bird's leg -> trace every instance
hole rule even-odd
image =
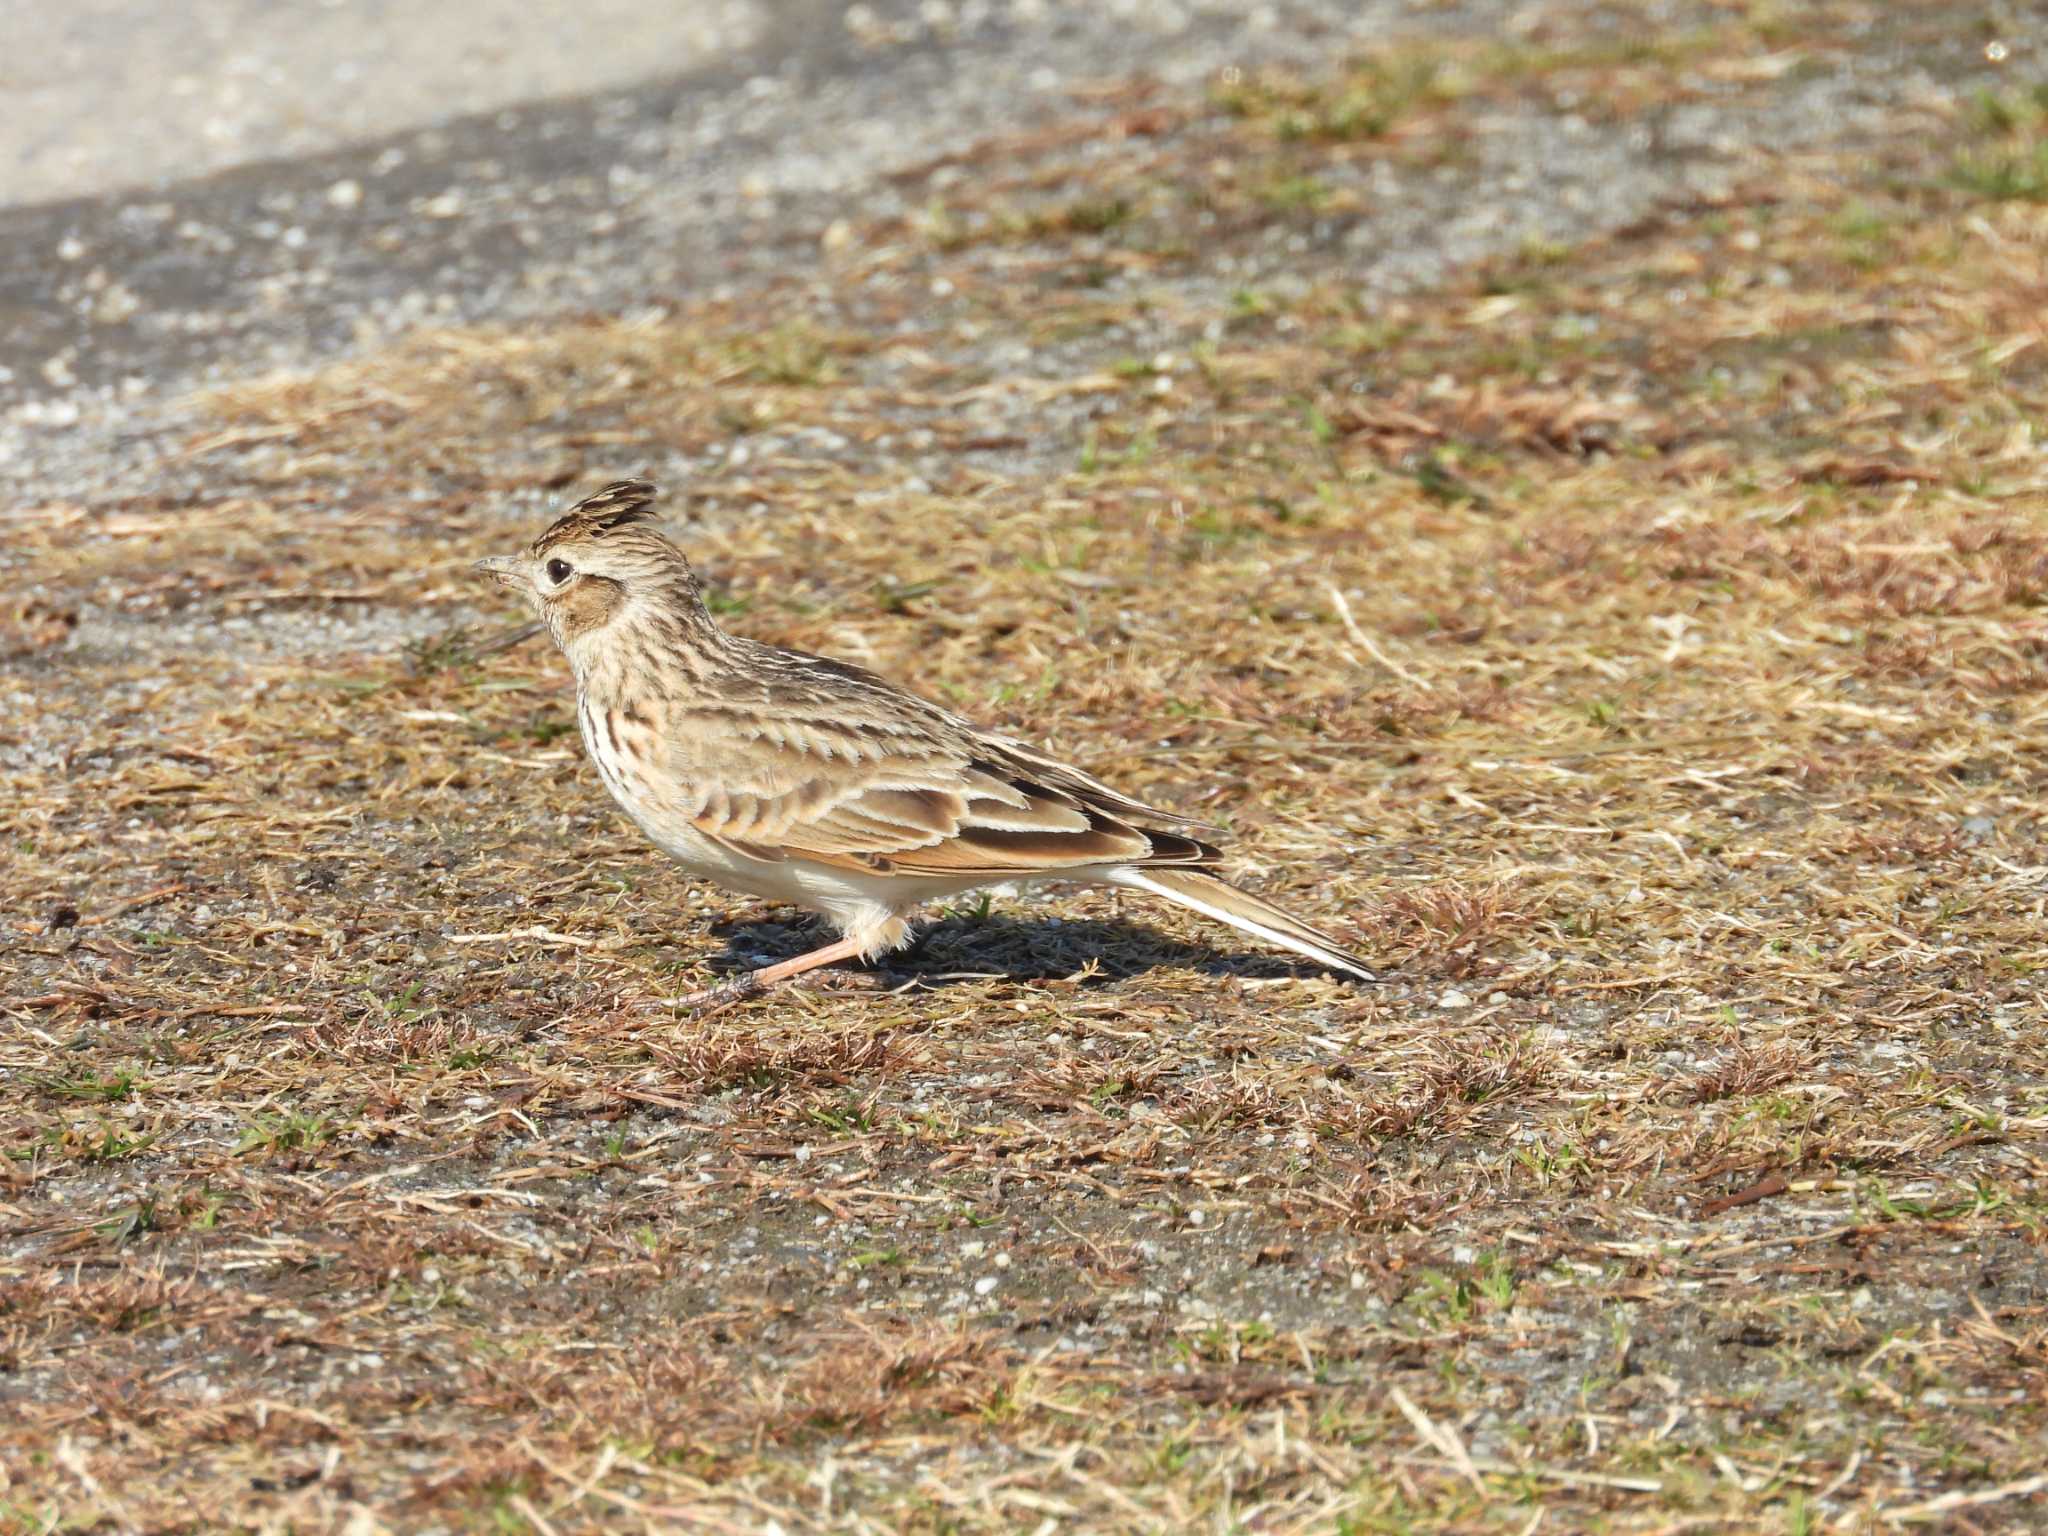
[[[756,984],[763,989],[811,970],[840,961],[860,957],[864,946],[861,937],[857,935],[840,939],[834,943],[753,972],[752,977]]]
[[[758,994],[781,982],[822,966],[859,957],[864,946],[858,937],[849,937],[779,963],[761,968],[678,999],[675,1007],[696,1010],[719,1004],[739,1001]]]

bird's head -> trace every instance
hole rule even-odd
[[[643,481],[620,481],[573,506],[522,553],[478,560],[475,569],[526,597],[564,650],[575,656],[579,642],[594,638],[636,610],[649,614],[665,612],[682,621],[706,620],[698,580],[679,549],[652,524],[655,486]]]

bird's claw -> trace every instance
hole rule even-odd
[[[700,1014],[741,1002],[762,994],[767,990],[754,971],[750,971],[676,999],[670,1006],[679,1014]]]

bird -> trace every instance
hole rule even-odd
[[[1069,881],[1135,889],[1192,910],[1334,971],[1371,983],[1366,961],[1321,930],[1222,878],[1207,824],[1142,802],[1023,741],[990,731],[857,665],[726,632],[707,609],[701,577],[657,524],[655,485],[624,479],[574,504],[521,553],[481,559],[474,568],[527,599],[575,676],[580,736],[604,786],[649,840],[690,873],[736,891],[822,913],[840,937],[803,954],[677,1000],[695,1006],[763,990],[825,965],[878,959],[910,942],[917,908],[980,889]]]

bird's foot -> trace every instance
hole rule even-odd
[[[761,971],[746,972],[680,997],[667,1005],[679,1014],[698,1015],[752,999],[782,986],[801,986],[827,992],[861,992],[881,990],[890,979],[872,971],[821,970],[804,975],[800,980],[763,981]]]
[[[677,1014],[699,1015],[748,1000],[765,992],[767,988],[760,979],[760,971],[749,971],[675,999],[668,1006]]]

